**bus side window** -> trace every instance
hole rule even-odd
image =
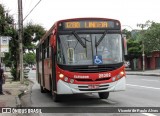
[[[38,63],[40,59],[39,58],[39,52],[40,54],[39,49],[40,48],[36,48],[36,60]]]
[[[40,56],[39,54],[39,59],[42,60],[42,46],[41,44],[39,48],[40,54],[39,52]]]
[[[47,37],[47,40],[46,38],[43,44],[43,59],[49,58],[49,46],[50,48],[49,41],[49,37]]]
[[[74,61],[74,48],[68,48],[67,52],[68,56],[68,63],[73,63]]]
[[[46,43],[47,49],[46,47],[47,51],[46,49],[47,55],[46,57],[49,58],[49,53],[50,43],[49,45],[50,36],[49,36],[46,41]]]

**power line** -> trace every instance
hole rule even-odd
[[[22,20],[24,21],[31,13],[37,6],[42,0],[40,0],[32,9],[28,14],[29,15],[25,15],[27,16]]]
[[[31,8],[33,1],[34,0],[31,0],[29,4],[28,10],[26,10],[27,12],[28,13],[32,7]]]
[[[27,13],[29,12],[31,8],[31,2],[32,4],[33,0],[25,0],[24,4],[25,4],[24,6],[23,4],[23,9],[26,9],[26,14]],[[28,3],[28,6],[30,6],[26,8],[26,4]],[[30,2],[28,2],[28,1],[29,1]],[[27,2],[26,2],[26,1],[27,1]]]

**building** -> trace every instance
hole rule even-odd
[[[151,54],[151,55],[145,57],[145,69],[153,69],[151,70],[156,69],[160,69],[160,51],[153,51]],[[139,58],[138,61],[138,69],[141,70],[142,68],[142,58]]]
[[[150,55],[146,55],[145,58],[145,69],[152,69],[150,70],[156,69],[160,69],[160,51],[153,51]],[[137,58],[135,63],[134,61],[135,65],[134,63],[135,66],[133,66],[137,68],[135,69],[142,70],[143,68],[143,62],[142,64],[143,60],[142,56],[141,55],[138,59]],[[134,30],[132,31],[131,32],[131,36],[134,37],[138,32],[139,34],[140,30]]]

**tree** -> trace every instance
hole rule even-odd
[[[5,20],[5,13],[4,8],[0,3],[0,35],[3,35],[4,34],[4,30]]]
[[[10,36],[12,38],[9,43],[9,53],[7,53],[5,54],[5,58],[3,59],[5,64],[7,65],[5,66],[11,67],[12,67],[12,68],[11,72],[13,77],[14,77],[14,80],[17,80],[18,78],[16,71],[18,66],[17,64],[18,64],[17,62],[19,58],[18,55],[19,57],[18,46],[18,36],[17,32],[14,28],[14,21],[13,17],[8,14],[5,10],[3,6],[0,3],[0,35],[6,36]]]
[[[23,47],[25,52],[26,50],[30,51],[33,51],[34,53],[35,46],[34,42],[36,42],[41,39],[41,38],[45,33],[46,32],[42,26],[35,24],[30,23],[25,27],[24,28],[24,36],[23,43],[24,47]]]
[[[126,58],[126,60],[130,60],[136,58],[138,58],[141,52],[141,34],[139,32],[137,33],[133,36],[131,36],[131,32],[125,29],[121,31],[123,32],[122,33],[126,34],[127,42],[127,48],[128,54]]]
[[[10,36],[13,38],[10,40],[9,47],[9,53],[6,53],[5,56],[4,61],[6,65],[7,66],[12,68],[11,72],[13,77],[14,77],[14,80],[19,80],[19,73],[18,75],[19,69],[19,47],[18,34],[18,30],[15,30],[14,27],[14,21],[13,17],[8,14],[5,10],[3,6],[0,3],[0,35],[6,36]],[[24,47],[23,47],[25,52],[27,50],[32,50],[34,53],[35,44],[34,46],[33,42],[36,42],[44,35],[45,31],[43,27],[39,25],[34,25],[30,23],[25,27],[24,26],[23,43]],[[33,36],[33,35],[36,35],[34,39]],[[35,61],[34,59],[33,61]]]
[[[142,36],[140,32],[139,30],[139,32],[137,31],[134,32],[134,37],[131,33],[131,32],[125,29],[121,31],[125,34],[126,34],[127,42],[127,49],[128,55],[125,56],[125,60],[128,61],[130,61],[131,66],[130,64],[130,66],[132,70],[134,69],[133,60],[134,59],[139,58],[141,56],[142,52],[142,39],[141,41]]]
[[[130,39],[131,37],[131,32],[126,29],[124,29],[123,28],[122,33],[125,34],[127,39]]]
[[[24,61],[26,64],[30,64],[31,65],[35,64],[36,60],[35,62],[35,57],[36,57],[35,53],[26,53],[24,56]]]
[[[130,39],[127,41],[128,53],[128,58],[130,59],[139,58],[140,55],[141,57],[142,49],[141,51],[142,48],[141,41],[140,41],[136,39]]]
[[[154,51],[160,51],[160,23],[158,23],[152,22],[151,26],[145,31],[144,35],[143,39],[144,37],[144,41],[145,49],[146,53],[150,53]]]

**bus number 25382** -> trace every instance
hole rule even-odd
[[[99,78],[104,78],[111,77],[111,73],[107,73],[103,74],[99,74]]]

